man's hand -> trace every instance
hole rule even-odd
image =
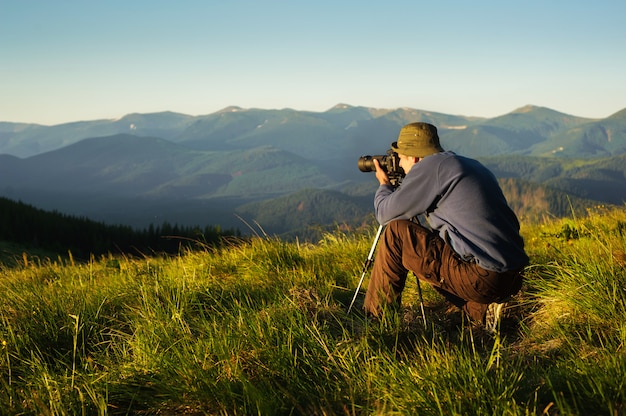
[[[374,164],[376,168],[376,177],[379,182],[380,185],[389,185],[391,184],[387,174],[381,167],[379,163],[378,159],[373,159]]]

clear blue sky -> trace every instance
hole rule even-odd
[[[626,107],[626,2],[619,0],[441,1],[424,1],[260,0],[181,0],[173,1],[145,0],[70,1],[62,0],[0,0],[0,121],[29,122],[48,124],[119,117],[134,112],[174,111],[191,115],[209,114],[231,105],[253,108],[324,111],[339,103],[380,108],[407,107],[459,115],[494,117],[531,103],[573,115],[595,118],[606,117]]]

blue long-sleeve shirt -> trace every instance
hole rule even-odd
[[[395,191],[390,185],[380,185],[374,199],[376,218],[381,225],[395,219],[410,219],[419,215],[425,215],[430,226],[464,258],[475,260],[481,268],[497,271],[517,270],[528,264],[528,257],[524,250],[524,243],[519,231],[519,221],[509,206],[494,175],[484,166],[477,161],[448,151],[434,154],[424,158],[412,167]]]

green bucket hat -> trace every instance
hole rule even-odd
[[[440,144],[437,129],[434,125],[422,122],[417,122],[406,125],[402,128],[399,134],[397,142],[393,142],[391,146],[394,152],[407,156],[418,157],[424,157],[436,153],[444,151]]]

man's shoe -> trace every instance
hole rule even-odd
[[[485,318],[485,329],[490,333],[496,333],[499,329],[502,312],[505,303],[492,303],[488,306]]]

